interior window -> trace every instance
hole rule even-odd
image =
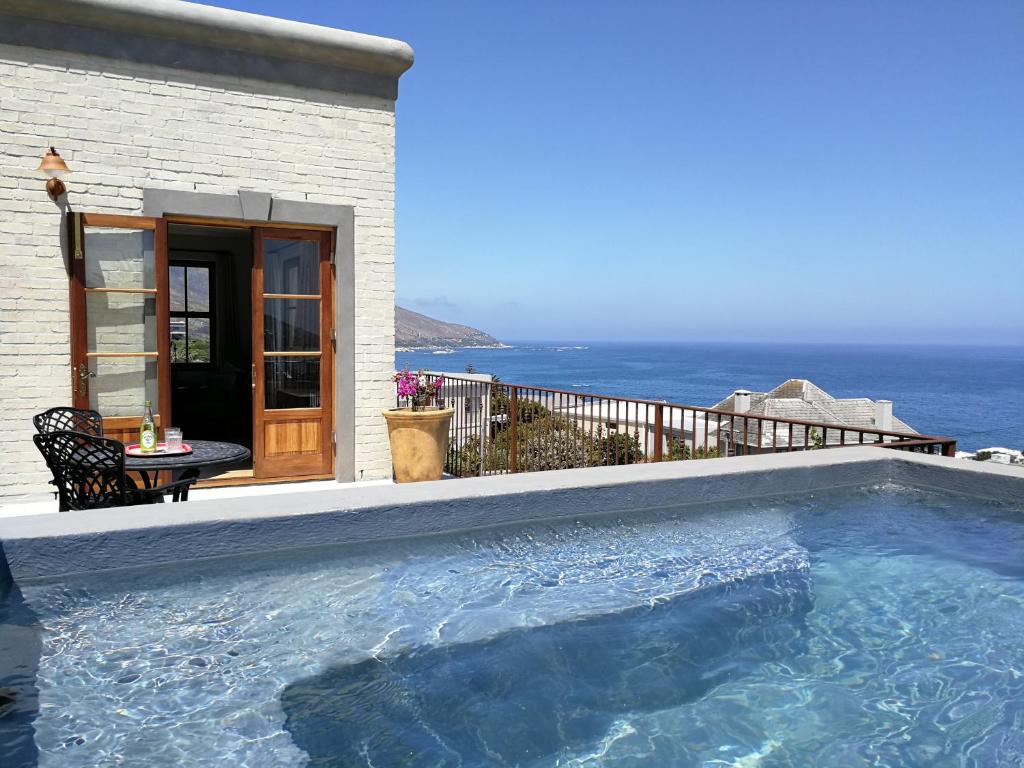
[[[171,364],[210,364],[213,358],[213,341],[215,337],[212,288],[214,284],[212,264],[172,263],[170,267],[170,312]]]

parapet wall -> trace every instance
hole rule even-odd
[[[121,509],[14,518],[0,521],[0,542],[11,576],[18,581],[123,568],[144,567],[199,558],[225,557],[437,534],[550,519],[616,514],[763,497],[774,498],[891,482],[1014,502],[1024,497],[1024,474],[1005,467],[984,467],[967,462],[866,447],[704,461],[569,470],[310,493],[299,493],[147,507],[144,514],[129,516]]]

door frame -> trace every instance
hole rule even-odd
[[[331,224],[308,224],[186,214],[165,213],[161,218],[167,224],[219,227],[249,230],[252,239],[253,253],[251,288],[253,299],[250,314],[252,337],[252,368],[253,417],[252,421],[253,475],[247,482],[258,483],[268,481],[280,482],[290,480],[339,479],[336,430],[338,417],[335,374],[337,325],[335,253],[339,239],[338,226]],[[271,230],[283,237],[293,234],[305,235],[305,240],[316,234],[320,239],[321,258],[321,409],[329,407],[321,437],[321,444],[324,457],[320,472],[282,475],[262,475],[257,465],[264,437],[262,425],[257,417],[257,397],[263,392],[262,335],[257,340],[257,330],[262,328],[262,317],[257,317],[256,298],[256,267],[257,249],[261,248],[260,235],[261,230]],[[257,363],[257,347],[261,360]],[[168,316],[168,343],[169,347],[169,320]]]
[[[356,356],[355,205],[297,199],[294,188],[285,196],[277,192],[240,189],[216,193],[143,186],[142,191],[142,213],[147,216],[167,218],[171,222],[200,224],[285,226],[332,231],[336,339],[334,345],[335,372],[334,411],[336,436],[334,478],[340,482],[358,480],[362,474],[356,467],[356,415],[357,377]],[[308,189],[306,198],[322,197],[322,190]]]
[[[321,438],[324,457],[320,473],[259,478],[255,472],[251,482],[341,478],[336,469],[337,455],[335,433],[337,422],[336,367],[336,285],[335,253],[339,238],[338,227],[332,224],[306,224],[191,215],[167,214],[156,216],[123,215],[98,212],[69,212],[67,216],[71,377],[72,405],[85,409],[89,408],[89,384],[87,376],[89,357],[86,312],[85,252],[86,246],[85,227],[119,229],[142,229],[154,232],[155,288],[145,292],[155,293],[156,303],[158,412],[155,417],[158,426],[172,424],[171,406],[169,261],[168,224],[178,224],[247,229],[252,233],[254,248],[254,265],[258,230],[281,230],[285,233],[317,234],[321,245],[321,410],[326,410]],[[137,430],[142,414],[138,417],[109,417],[104,419],[104,428],[115,434]],[[255,338],[257,327],[262,331],[262,317],[257,324],[254,305],[251,315],[254,367],[257,352]],[[254,389],[253,447],[262,437],[255,416],[256,389]]]

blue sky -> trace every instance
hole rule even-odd
[[[399,303],[444,319],[473,324],[505,339],[600,340],[703,340],[1024,343],[1024,2],[640,2],[526,1],[514,3],[376,0],[365,2],[218,0],[217,5],[399,38],[412,44],[418,61],[401,81],[397,141],[397,287]]]

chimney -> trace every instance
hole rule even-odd
[[[734,399],[734,404],[733,411],[739,413],[745,413],[750,410],[751,400],[751,393],[746,390],[736,390],[733,395]]]
[[[875,403],[875,416],[874,423],[877,428],[884,431],[891,431],[893,428],[893,404],[891,400],[877,400]]]

